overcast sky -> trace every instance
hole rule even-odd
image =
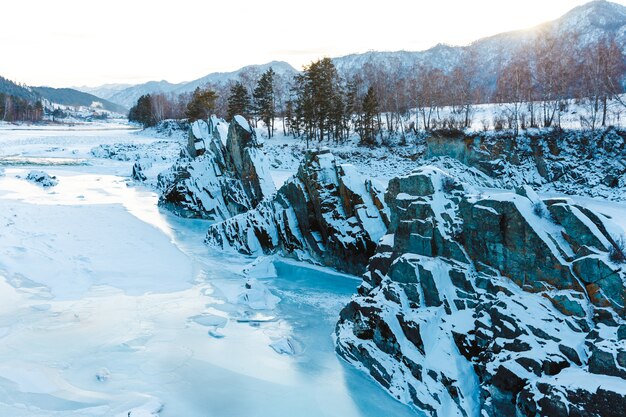
[[[171,82],[192,80],[216,71],[230,71],[249,64],[259,64],[275,60],[284,60],[299,68],[315,59],[371,50],[423,50],[440,43],[463,45],[482,37],[505,31],[526,28],[558,17],[586,0],[427,0],[360,0],[241,0],[237,1],[147,0],[24,0],[3,2],[0,29],[0,75],[29,85],[74,86],[110,83],[135,83],[165,79]]]

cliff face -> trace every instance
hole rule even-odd
[[[626,266],[612,262],[609,253],[621,250],[612,232],[618,230],[609,219],[563,200],[542,200],[529,188],[486,196],[471,190],[437,168],[425,167],[407,176],[391,180],[385,199],[391,212],[389,233],[382,238],[357,294],[343,310],[336,328],[336,349],[343,358],[365,370],[394,396],[430,415],[488,416],[581,415],[621,416],[626,414],[626,325],[625,320]]]
[[[622,200],[626,197],[622,190],[626,187],[626,144],[624,132],[610,127],[603,131],[594,133],[583,131],[546,131],[533,133],[530,131],[517,137],[505,133],[485,133],[440,135],[435,134],[428,138],[426,157],[434,158],[453,158],[468,166],[476,168],[492,178],[495,186],[501,188],[511,188],[516,186],[529,185],[544,192],[556,192],[568,194],[596,196],[616,200]],[[437,159],[432,164],[441,165]]]
[[[243,117],[237,116],[228,127],[228,134],[224,135],[223,123],[214,118],[208,122],[198,121],[194,122],[189,131],[189,140],[187,152],[174,165],[171,169],[159,175],[159,186],[162,191],[159,201],[159,205],[169,209],[178,215],[185,217],[194,217],[220,221],[245,212],[253,208],[265,197],[275,193],[275,188],[269,170],[269,165],[255,134]]]
[[[377,241],[386,232],[388,221],[387,210],[380,193],[370,181],[361,177],[351,165],[340,165],[328,150],[308,152],[296,175],[287,181],[273,197],[264,200],[254,209],[245,214],[211,226],[207,235],[207,243],[223,248],[229,247],[246,254],[257,254],[277,252],[329,266],[351,273],[362,273],[369,258],[375,251]]]

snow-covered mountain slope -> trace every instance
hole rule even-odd
[[[132,84],[112,83],[110,84],[105,84],[100,86],[94,87],[85,86],[75,87],[71,87],[74,89],[95,95],[102,98],[107,99],[111,97],[116,93],[132,86]]]
[[[279,252],[283,254],[337,268],[342,271],[357,274],[362,273],[369,258],[374,252],[377,241],[386,233],[388,222],[387,210],[382,198],[382,193],[373,185],[372,181],[360,175],[352,165],[338,163],[333,155],[327,149],[307,152],[295,176],[287,180],[275,196],[265,199],[253,210],[210,227],[207,236],[207,243],[222,248],[232,248],[247,255]]]
[[[173,90],[178,93],[192,92],[198,87],[203,87],[209,84],[215,84],[220,85],[239,80],[242,75],[246,74],[255,79],[271,67],[277,75],[282,76],[290,77],[298,72],[288,63],[280,61],[273,61],[268,63],[260,65],[250,65],[231,72],[224,72],[212,73],[196,80],[181,84]]]
[[[447,69],[454,67],[461,59],[463,48],[440,44],[434,47],[424,51],[371,51],[360,54],[352,54],[341,57],[333,58],[333,62],[337,68],[339,72],[347,76],[360,73],[370,65],[381,68],[388,71],[397,71],[401,74],[405,74],[420,65],[428,65],[436,68]]]
[[[578,46],[587,45],[603,37],[614,37],[626,52],[626,6],[602,0],[597,0],[575,8],[558,19],[540,25],[531,29],[503,33],[477,40],[469,46],[459,46],[437,45],[425,51],[370,52],[334,58],[333,61],[341,73],[348,75],[362,72],[368,64],[388,70],[396,70],[402,75],[419,66],[432,67],[448,71],[458,64],[470,48],[474,50],[480,82],[484,86],[492,89],[495,85],[497,70],[504,63],[508,62],[514,54],[535,38],[538,33],[564,39],[576,39]]]
[[[179,85],[170,83],[164,80],[160,81],[152,81],[142,84],[131,86],[121,90],[115,91],[108,99],[111,101],[129,108],[136,104],[138,98],[145,94],[170,93],[180,86]]]
[[[269,172],[269,164],[253,130],[242,116],[236,116],[230,125],[215,118],[210,119],[208,123],[201,120],[194,122],[190,128],[188,149],[170,169],[159,175],[159,188],[163,191],[158,204],[183,217],[193,217],[221,221],[254,208],[261,200],[275,192],[275,187]]]
[[[528,186],[513,193],[481,195],[434,167],[424,167],[410,175],[391,180],[385,199],[391,211],[390,233],[381,240],[356,297],[343,310],[336,329],[337,352],[349,362],[366,371],[395,397],[430,416],[524,416],[547,415],[622,416],[626,410],[626,327],[625,316],[626,266],[615,262],[614,251],[624,251],[616,240],[619,229],[611,220],[565,200],[541,200]]]

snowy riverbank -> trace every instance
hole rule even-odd
[[[345,416],[414,415],[359,371],[346,365],[335,355],[331,335],[340,309],[354,293],[358,280],[295,264],[278,262],[274,270],[265,261],[250,270],[250,279],[243,276],[243,269],[249,270],[252,259],[212,252],[202,243],[207,222],[179,219],[158,210],[156,193],[128,183],[133,161],[94,158],[90,150],[102,144],[122,143],[151,145],[165,140],[122,130],[0,131],[0,158],[5,175],[0,177],[0,392],[0,415],[23,416],[106,416],[170,416]],[[24,179],[33,167],[56,177],[59,184],[45,189]],[[9,157],[22,158],[18,164],[5,159]]]

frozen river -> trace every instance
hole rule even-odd
[[[358,286],[358,279],[291,263],[263,261],[251,267],[252,259],[212,251],[202,243],[207,226],[206,222],[178,219],[157,209],[157,194],[127,182],[133,162],[94,158],[88,151],[101,143],[125,142],[145,145],[157,141],[124,128],[98,130],[0,130],[0,259],[0,415],[9,417],[64,416],[159,416],[163,417],[292,416],[392,416],[415,415],[372,382],[366,375],[344,364],[334,353],[332,334],[339,312]],[[58,186],[46,189],[23,179],[35,167],[58,177]]]

